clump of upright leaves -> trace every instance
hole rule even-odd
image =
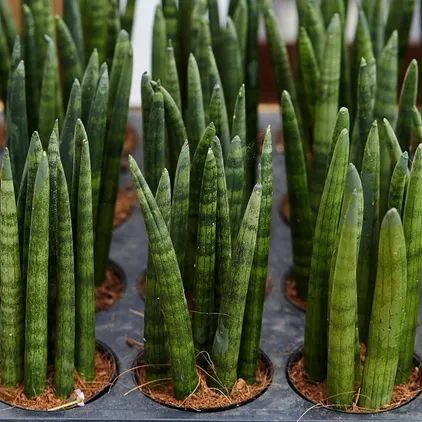
[[[198,383],[195,368],[195,350],[201,364],[211,359],[212,365],[209,382],[228,392],[240,376],[250,383],[255,384],[267,269],[272,198],[272,143],[269,128],[266,133],[262,155],[258,171],[258,182],[251,193],[244,211],[238,212],[239,226],[231,224],[230,212],[235,204],[230,199],[230,184],[226,182],[226,168],[234,173],[243,171],[242,148],[238,136],[233,139],[241,158],[225,165],[221,144],[216,134],[215,125],[211,124],[205,129],[191,161],[187,142],[181,149],[177,166],[174,187],[171,193],[168,170],[162,171],[155,198],[133,158],[128,161],[143,214],[149,238],[149,254],[146,287],[146,300],[144,336],[146,341],[145,358],[148,365],[147,378],[153,380],[163,376],[169,363],[175,398],[182,399],[192,393]],[[192,317],[190,320],[186,297],[192,305]],[[240,194],[235,203],[242,205],[243,198]],[[162,321],[166,327],[165,333],[161,331]]]
[[[121,30],[110,10],[108,25],[116,30],[114,38],[107,37],[106,50],[85,50],[80,10],[74,2],[65,2],[64,17],[53,20],[49,1],[44,5],[36,2],[23,6],[23,27],[22,46],[18,37],[11,49],[11,64],[6,111],[6,138],[8,149],[4,156],[3,170],[1,222],[9,240],[2,247],[4,276],[3,295],[1,312],[8,314],[9,325],[3,322],[2,377],[6,386],[13,386],[22,381],[27,397],[35,397],[43,391],[47,381],[47,363],[52,363],[54,370],[53,383],[57,396],[67,398],[73,390],[75,368],[88,383],[95,378],[94,286],[96,280],[103,281],[108,258],[114,207],[118,183],[120,159],[127,119],[129,94],[132,74],[132,50],[127,32]],[[89,22],[90,41],[98,40],[99,22]],[[129,2],[127,20],[129,27],[134,6],[134,2]],[[104,52],[113,53],[100,65]],[[10,341],[10,332],[17,333],[14,342]],[[13,302],[15,306],[11,310],[6,305]],[[5,11],[0,7],[1,21]],[[110,7],[118,7],[113,0]],[[33,133],[29,143],[28,133]]]
[[[367,138],[360,175],[353,164],[349,164],[346,177],[344,177],[348,156],[340,153],[342,144],[345,153],[349,144],[343,140],[345,131],[339,136],[331,162],[319,211],[314,238],[306,320],[304,357],[306,373],[312,381],[327,381],[328,404],[344,409],[352,406],[356,398],[356,385],[360,385],[358,405],[366,409],[379,409],[390,404],[394,385],[408,382],[413,370],[413,358],[419,297],[419,283],[422,252],[419,231],[422,226],[422,217],[419,198],[422,151],[420,146],[415,150],[410,171],[408,167],[408,152],[402,153],[392,129],[384,126],[388,142],[396,146],[389,151],[400,150],[389,157],[394,168],[390,182],[387,211],[384,215],[380,209],[380,142],[384,141],[378,135],[378,125],[375,120]],[[366,345],[365,361],[360,360],[359,342]]]
[[[2,158],[0,231],[5,234],[2,238],[2,303],[0,307],[2,318],[2,359],[1,376],[5,387],[13,387],[22,381],[27,398],[35,398],[43,392],[47,383],[47,366],[50,361],[53,366],[53,385],[57,396],[64,399],[70,396],[74,388],[74,374],[75,368],[83,378],[90,382],[95,377],[94,290],[94,279],[93,238],[90,158],[87,138],[75,144],[75,151],[79,155],[78,177],[74,187],[77,194],[76,219],[72,222],[71,207],[71,195],[60,156],[58,128],[55,124],[48,141],[48,150],[43,152],[40,140],[36,131],[32,138],[19,191],[16,196],[14,189],[15,180],[8,148]]]
[[[379,183],[375,191],[371,191],[369,186],[363,189],[367,198],[375,197],[377,213],[373,215],[367,209],[363,232],[363,250],[367,250],[368,242],[377,241],[378,226],[388,207],[390,182],[397,159],[400,154],[397,144],[410,155],[414,149],[412,145],[413,121],[421,120],[415,110],[418,80],[418,65],[414,59],[408,67],[400,94],[398,95],[398,76],[403,64],[403,52],[408,42],[410,25],[409,21],[414,9],[414,1],[410,1],[401,9],[395,1],[391,2],[387,23],[383,22],[380,2],[364,2],[359,9],[356,33],[350,51],[346,46],[347,11],[341,1],[336,2],[304,0],[297,3],[299,22],[296,66],[291,65],[286,46],[271,5],[271,1],[263,1],[261,5],[278,97],[287,124],[284,128],[287,178],[291,218],[301,217],[301,224],[295,226],[292,218],[293,274],[299,296],[305,300],[308,292],[310,253],[309,243],[312,239],[316,226],[323,188],[326,182],[331,159],[339,133],[346,128],[350,133],[350,161],[354,163],[359,172],[371,173],[375,170],[366,168],[373,156],[364,153],[369,132],[374,138],[373,121],[377,119],[379,142],[379,180],[363,180],[364,185]],[[358,276],[358,284],[363,286],[363,291],[358,289],[360,311],[372,302],[366,286],[374,284],[373,268],[372,264]],[[293,118],[297,123],[297,131],[290,124]],[[285,98],[284,89],[289,93],[290,102]],[[366,339],[366,329],[362,329],[361,333]],[[307,220],[311,206],[311,221]]]

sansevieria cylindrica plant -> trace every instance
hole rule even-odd
[[[263,186],[255,186],[257,79],[257,1],[231,2],[227,27],[220,28],[216,2],[183,2],[165,1],[156,10],[153,33],[152,79],[147,73],[143,75],[141,88],[143,111],[145,181],[132,159],[130,165],[147,228],[150,244],[146,282],[144,339],[146,363],[151,363],[146,374],[149,381],[160,379],[170,363],[176,398],[184,398],[192,392],[197,382],[193,352],[198,352],[198,363],[204,365],[209,355],[213,363],[212,377],[219,380],[218,387],[229,391],[239,376],[249,383],[255,383],[267,267],[272,196],[271,138],[267,130],[257,181]],[[165,272],[169,270],[179,290],[168,291]],[[163,323],[175,327],[171,334],[161,330]],[[184,320],[175,325],[173,317],[176,313]],[[177,357],[178,349],[184,352],[183,362]],[[158,259],[166,255],[172,264]],[[156,249],[165,244],[166,253]],[[153,216],[156,226],[150,225]],[[226,61],[216,59],[220,57],[227,57]]]
[[[8,149],[3,153],[2,166],[0,225],[1,237],[1,298],[0,312],[2,322],[0,332],[2,361],[1,368],[2,384],[6,387],[13,387],[22,382],[26,398],[33,398],[42,394],[47,384],[47,368],[50,363],[53,367],[53,386],[57,396],[64,399],[70,396],[74,388],[74,369],[89,383],[95,379],[94,284],[94,252],[90,152],[86,137],[75,137],[75,152],[80,159],[73,167],[74,184],[72,193],[69,189],[60,155],[57,123],[51,133],[46,152],[36,131],[31,138],[19,193],[14,190],[15,182]]]
[[[415,1],[406,2],[406,7],[400,8],[395,0],[391,2],[386,23],[381,8],[382,2],[360,2],[355,39],[349,52],[345,32],[348,14],[343,1],[322,1],[302,0],[297,2],[299,21],[296,74],[292,70],[284,41],[269,1],[262,2],[262,6],[269,48],[274,71],[277,91],[282,109],[283,129],[286,153],[286,168],[291,219],[293,258],[293,277],[300,297],[306,300],[311,268],[312,244],[315,248],[314,234],[322,196],[335,143],[343,128],[350,132],[350,160],[360,173],[369,162],[363,163],[366,141],[374,120],[378,122],[380,142],[380,177],[370,183],[380,183],[379,198],[371,199],[377,202],[379,211],[371,216],[369,209],[367,219],[376,219],[378,227],[387,209],[390,181],[399,152],[391,139],[394,128],[402,151],[411,152],[413,117],[418,120],[418,113],[414,113],[418,82],[418,66],[414,60],[408,67],[397,104],[398,78],[409,36],[410,23]],[[359,313],[368,314],[372,296],[368,291],[366,278],[370,277],[373,285],[375,268],[370,254],[377,251],[372,239],[372,223],[367,222],[363,227],[361,260],[368,257],[366,266],[362,264],[359,277],[359,297]],[[360,330],[366,338],[368,324]],[[289,98],[282,94],[284,89],[289,92]]]
[[[59,147],[64,171],[72,201],[71,208],[73,221],[75,217],[77,180],[74,180],[73,169],[80,159],[75,148],[75,137],[81,137],[89,140],[92,177],[92,203],[95,232],[94,237],[95,278],[98,285],[103,282],[107,265],[120,170],[120,162],[127,120],[133,63],[133,56],[129,34],[120,28],[119,14],[111,14],[109,21],[89,20],[81,27],[79,6],[85,10],[84,18],[96,13],[102,14],[104,10],[117,11],[116,1],[106,1],[104,9],[101,2],[64,2],[64,17],[52,18],[51,3],[37,7],[25,3],[22,7],[23,18],[22,35],[15,38],[10,63],[5,115],[6,143],[9,148],[16,194],[19,190],[29,145],[29,137],[36,129],[44,149],[47,149],[51,129],[57,118],[60,135]],[[113,26],[114,30],[103,31],[105,25]],[[134,2],[128,2],[129,11]],[[95,40],[100,44],[91,46]]]
[[[229,391],[239,377],[252,384],[256,382],[256,375],[267,268],[272,198],[272,149],[270,133],[267,129],[262,155],[258,169],[258,181],[249,198],[245,211],[238,216],[240,221],[236,223],[230,220],[231,211],[243,200],[239,170],[243,162],[240,140],[235,137],[231,144],[228,161],[224,161],[220,139],[216,136],[214,124],[210,124],[203,133],[192,159],[187,141],[180,152],[172,190],[168,170],[162,171],[154,197],[135,161],[130,157],[129,164],[143,214],[149,238],[149,252],[146,288],[144,330],[147,377],[150,381],[161,378],[169,365],[176,399],[183,399],[193,392],[197,385],[196,356],[199,365],[205,365],[211,358],[211,377],[223,391]]]
[[[316,222],[310,271],[305,333],[304,359],[306,375],[315,383],[326,380],[328,403],[336,407],[347,408],[356,402],[356,386],[359,385],[358,405],[366,409],[379,409],[390,404],[394,385],[408,382],[413,370],[413,358],[419,301],[419,285],[422,250],[422,242],[419,232],[422,225],[421,179],[422,175],[422,147],[418,146],[414,153],[410,169],[407,151],[402,153],[397,138],[385,119],[381,127],[387,134],[387,138],[381,138],[377,121],[373,123],[367,138],[360,173],[350,161],[349,132],[344,128],[333,142],[332,154]],[[381,142],[386,139],[391,142],[388,199],[385,214],[379,210],[381,159]],[[376,267],[369,275],[365,270],[369,253],[372,258],[371,265]],[[361,360],[361,343],[365,346],[365,360]],[[363,290],[362,285],[364,281],[371,283]],[[283,99],[288,100],[288,94],[283,94]],[[374,214],[379,216],[374,224]]]

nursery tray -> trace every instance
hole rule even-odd
[[[15,421],[21,420],[34,421],[177,421],[283,421],[357,420],[362,421],[384,420],[391,421],[422,421],[422,404],[418,398],[403,407],[385,413],[352,415],[315,407],[292,390],[286,379],[286,364],[290,355],[303,343],[304,314],[288,302],[282,293],[281,282],[291,265],[290,231],[279,215],[277,208],[282,196],[286,191],[286,182],[284,172],[284,156],[274,152],[274,197],[272,235],[269,270],[273,280],[272,290],[265,303],[261,348],[270,358],[274,367],[273,381],[268,390],[257,399],[243,406],[234,409],[209,413],[195,413],[165,407],[154,402],[135,389],[134,378],[130,370],[139,350],[128,346],[127,339],[131,338],[141,342],[143,322],[141,314],[144,306],[138,291],[138,279],[146,267],[147,253],[147,239],[139,208],[124,224],[114,230],[111,258],[126,271],[127,283],[122,296],[109,310],[96,315],[96,338],[107,344],[116,354],[121,372],[127,371],[120,376],[108,393],[82,407],[64,411],[48,412],[29,411],[12,408],[0,402],[0,420]],[[266,113],[260,115],[260,128],[272,123],[273,134],[280,126],[277,113]],[[130,114],[131,123],[139,130],[140,122],[139,112]],[[418,335],[416,352],[422,356],[422,338]],[[133,156],[141,163],[141,149],[139,145]],[[122,184],[130,179],[128,173],[122,173]]]

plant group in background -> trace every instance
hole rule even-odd
[[[293,277],[300,297],[306,300],[311,268],[312,244],[319,207],[335,142],[342,129],[348,129],[351,135],[350,161],[354,163],[358,171],[362,172],[364,149],[373,121],[377,119],[380,139],[380,187],[379,212],[366,218],[381,222],[387,209],[390,181],[396,163],[400,154],[392,134],[394,128],[402,150],[411,154],[415,147],[411,144],[413,120],[420,121],[420,115],[414,111],[418,82],[418,67],[415,61],[409,64],[397,105],[398,80],[408,39],[415,2],[411,0],[403,7],[395,0],[391,2],[386,23],[383,16],[382,2],[363,1],[360,6],[355,38],[349,53],[345,32],[347,7],[343,1],[323,1],[319,4],[309,0],[297,1],[299,20],[299,32],[297,44],[297,70],[294,78],[285,46],[269,1],[262,4],[268,42],[275,76],[277,91],[280,99],[285,88],[290,94],[290,105],[285,96],[281,101],[286,152],[286,167],[291,218],[293,257]],[[367,315],[372,296],[367,286],[374,284],[374,267],[371,253],[377,238],[372,237],[372,223],[368,221],[363,228],[361,261],[366,258],[366,264],[362,264],[359,276],[359,295],[366,298],[359,299],[359,312]],[[297,131],[292,124],[294,111],[298,126]]]
[[[239,135],[246,149],[245,164],[247,168],[247,188],[251,191],[253,187],[256,149],[255,142],[257,132],[258,72],[258,0],[231,1],[226,27],[220,27],[220,22],[217,1],[201,1],[183,0],[178,3],[174,0],[163,0],[162,5],[157,7],[154,20],[152,50],[152,80],[160,81],[165,109],[165,120],[168,127],[168,141],[170,146],[167,166],[173,178],[179,152],[185,140],[189,139],[192,155],[208,122],[213,121],[226,158],[231,140],[235,133]],[[149,76],[144,75],[142,87],[143,117],[144,134],[149,137],[148,123],[152,92],[148,82]],[[244,134],[236,133],[231,120],[238,102],[244,102],[245,114],[246,130]],[[184,120],[186,131],[176,125],[179,120],[174,119],[180,114]],[[155,183],[150,185],[153,190],[156,186],[163,167],[157,167]],[[147,171],[146,176],[150,184],[149,176]]]
[[[13,49],[17,35],[21,38],[23,54],[27,65],[27,72],[30,76],[27,82],[27,97],[33,101],[30,105],[38,105],[45,55],[47,50],[46,35],[57,41],[57,49],[59,54],[64,100],[63,104],[67,104],[67,97],[70,92],[74,77],[82,78],[82,71],[87,64],[94,49],[97,49],[100,63],[106,61],[110,69],[113,58],[116,39],[120,31],[125,30],[131,37],[137,0],[128,0],[123,11],[119,0],[103,0],[63,1],[63,22],[56,23],[53,14],[53,5],[51,1],[42,2],[38,0],[22,1],[22,27],[20,35],[8,0],[0,0],[0,54],[3,59],[0,68],[0,100],[7,102],[8,77],[10,65],[13,61]],[[29,118],[31,132],[37,128],[38,114]]]
[[[92,175],[92,204],[95,233],[94,238],[95,276],[96,284],[101,284],[105,276],[111,239],[114,210],[118,186],[121,156],[127,119],[133,62],[131,45],[128,33],[124,29],[119,32],[120,22],[115,1],[106,2],[106,8],[100,8],[96,2],[82,2],[83,17],[91,16],[86,25],[79,25],[82,15],[77,2],[64,2],[64,17],[52,17],[52,5],[50,1],[40,6],[37,2],[22,5],[23,23],[21,36],[14,39],[8,82],[6,108],[6,143],[9,149],[15,185],[15,192],[19,192],[29,145],[29,135],[37,130],[44,149],[47,148],[50,131],[57,118],[60,131],[60,152],[69,192],[72,199],[72,219],[76,212],[76,191],[78,184],[72,169],[79,164],[80,157],[75,146],[75,138],[82,137],[89,140]],[[110,8],[109,19],[104,21],[93,18],[90,14],[102,12]],[[5,2],[2,8],[2,21],[12,23],[4,17],[7,10]],[[110,30],[105,25],[114,27],[115,31]],[[97,39],[98,45],[91,45]]]
[[[1,298],[0,313],[2,322],[0,331],[1,351],[1,372],[2,384],[6,387],[14,387],[23,382],[25,396],[30,399],[42,395],[47,385],[49,363],[53,368],[53,388],[58,398],[67,399],[74,389],[74,374],[75,368],[84,380],[91,382],[95,379],[94,282],[94,249],[89,145],[86,136],[75,136],[75,151],[79,158],[73,169],[73,191],[69,190],[60,156],[58,127],[56,123],[45,152],[37,131],[31,139],[19,193],[14,190],[16,182],[8,149],[3,153],[2,166],[0,228],[1,264]]]
[[[130,157],[130,168],[144,217],[149,239],[149,255],[146,288],[144,328],[145,347],[144,356],[147,366],[147,380],[152,381],[161,378],[169,365],[176,399],[184,399],[195,390],[198,382],[196,360],[210,375],[210,382],[222,391],[229,392],[240,376],[253,385],[256,381],[256,375],[267,268],[272,198],[272,150],[270,130],[266,133],[261,160],[258,169],[258,181],[251,194],[244,212],[242,211],[243,195],[242,187],[244,171],[240,137],[233,138],[227,162],[224,160],[222,147],[212,122],[205,130],[194,152],[190,152],[190,144],[186,141],[180,152],[172,190],[168,171],[164,169],[158,182],[155,198],[134,160]],[[230,219],[232,209],[241,209],[236,221]],[[185,296],[189,295],[190,309]],[[164,144],[164,130],[161,135]]]

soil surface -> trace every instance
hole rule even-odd
[[[292,304],[298,308],[303,311],[306,311],[306,301],[299,297],[295,282],[291,275],[285,280],[284,279],[284,284],[283,289],[286,297]]]
[[[106,271],[106,276],[104,282],[99,286],[95,287],[95,304],[96,312],[108,310],[122,295],[124,290],[124,284],[120,273],[111,266],[109,266]]]
[[[127,170],[128,168],[127,156],[133,152],[137,146],[140,140],[137,132],[135,128],[129,124],[128,124],[126,128],[125,137],[123,147],[123,152],[120,167],[121,165],[121,170]]]
[[[287,225],[290,225],[290,206],[288,196],[288,194],[285,194],[282,199],[282,200],[280,204],[280,213],[283,220]]]
[[[127,220],[131,215],[137,203],[137,199],[136,195],[131,184],[119,189],[117,195],[116,201],[114,218],[113,223],[113,228],[117,227]]]

